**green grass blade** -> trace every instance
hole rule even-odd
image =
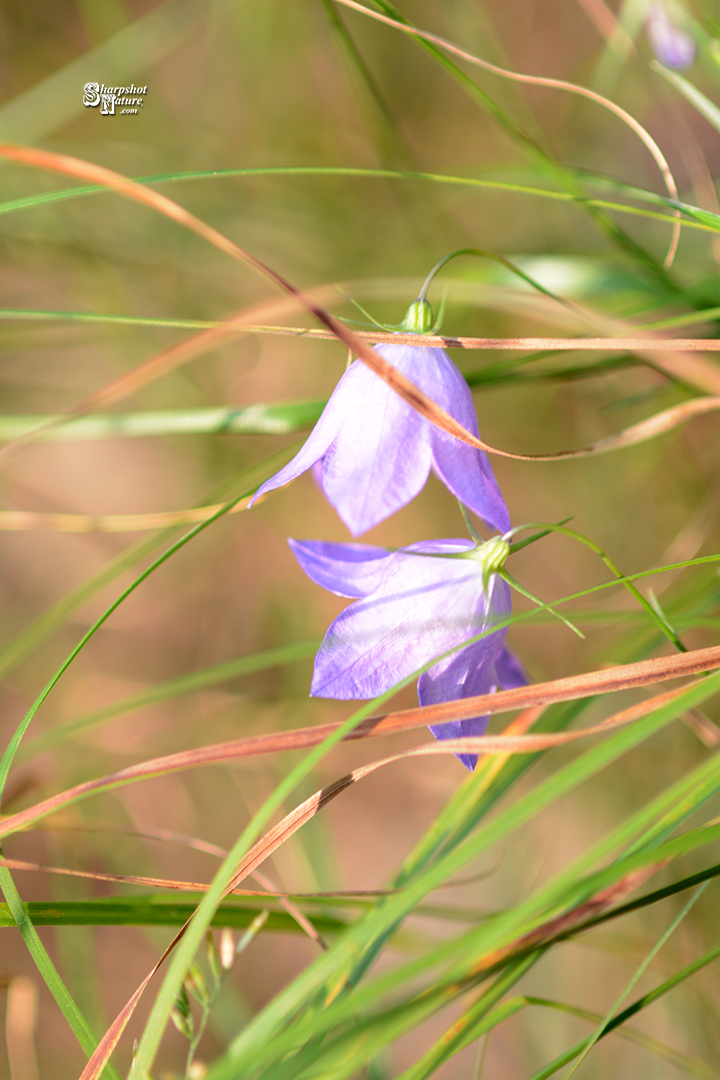
[[[136,183],[147,184],[257,176],[302,176],[355,177],[373,179],[417,180],[456,186],[495,190],[564,202],[576,202],[577,196],[569,192],[474,176],[470,177],[415,171],[328,166],[280,166],[275,167],[217,170],[206,170],[141,176],[133,178]],[[577,170],[566,169],[568,173],[585,182],[625,194],[631,198],[671,210],[678,209],[684,214],[683,227],[715,232],[720,230],[720,215],[619,181],[613,181]],[[51,203],[107,193],[107,188],[99,185],[85,185],[0,202],[0,215]],[[676,221],[672,214],[649,211],[630,205],[588,196],[582,200],[588,207],[636,216],[671,225]],[[170,320],[167,325],[182,327],[215,326],[213,322],[207,323],[190,320]],[[87,321],[108,321],[107,317],[83,313]],[[109,317],[114,321],[126,321],[131,317]],[[11,318],[23,317],[7,311],[4,317]],[[158,324],[157,320],[146,320],[149,325]]]
[[[61,422],[60,426],[51,428],[39,435],[37,441],[93,440],[115,438],[210,434],[286,434],[308,429],[314,425],[326,404],[324,400],[283,403],[258,403],[250,406],[117,414],[113,413],[93,414],[67,420],[60,416],[47,415],[23,416],[0,416],[0,442],[10,441],[24,436],[44,425]]]
[[[200,897],[192,901],[183,902],[171,897],[114,897],[74,901],[27,901],[24,906],[30,920],[37,926],[182,926],[197,908]],[[250,906],[237,903],[225,903],[218,906],[210,925],[217,928],[245,929],[251,925],[260,910],[276,903],[271,895],[267,900],[258,897],[258,902]],[[268,931],[305,933],[293,917],[285,911],[270,909],[265,926]],[[329,914],[314,914],[309,919],[320,934],[337,933],[347,928],[347,922]],[[0,905],[0,929],[17,925],[10,902]]]
[[[650,950],[625,987],[594,1034],[593,1034],[577,1060],[566,1075],[565,1080],[569,1080],[592,1049],[610,1022],[617,1010],[645,972],[655,957],[707,887],[709,883],[704,883],[687,902]]]
[[[15,731],[0,761],[0,797],[4,788],[10,768],[26,731],[37,712],[61,678],[87,644],[117,608],[158,568],[192,539],[232,509],[249,492],[245,492],[233,500],[227,503],[211,516],[197,525],[172,545],[135,579],[103,613],[85,634],[59,667],[38,696]]]
[[[684,967],[677,973],[650,992],[634,1002],[610,1021],[599,1037],[603,1038],[679,985],[707,965],[720,957],[720,943],[694,961]],[[572,1061],[586,1046],[588,1039],[583,1039],[532,1076],[529,1080],[547,1080],[561,1068]],[[711,1076],[717,1075],[711,1072]]]
[[[484,1023],[491,1012],[495,1012],[497,1005],[505,995],[529,969],[542,958],[545,950],[539,950],[521,959],[508,964],[507,968],[499,975],[493,984],[412,1067],[399,1075],[398,1080],[425,1080],[461,1049],[497,1024],[498,1020],[490,1026]],[[502,1016],[503,1021],[508,1015],[507,1009]]]
[[[34,928],[27,906],[22,903],[9,870],[5,866],[0,866],[0,886],[8,904],[0,906],[6,909],[8,921],[4,924],[17,926],[25,944],[39,972],[83,1050],[90,1057],[97,1046],[98,1041],[68,991]],[[116,1071],[108,1063],[104,1074],[112,1080],[119,1080]]]
[[[413,35],[409,35],[416,46],[432,56],[485,111],[489,113],[511,139],[549,176],[587,213],[602,232],[636,262],[650,272],[664,287],[673,292],[680,290],[668,273],[644,248],[625,232],[600,208],[587,202],[588,193],[575,175],[567,170],[530,136],[482,89],[442,50],[431,42]],[[374,0],[375,6],[395,20],[409,26],[413,25],[387,0]]]
[[[409,882],[400,894],[387,897],[342,937],[329,952],[318,958],[288,987],[251,1021],[230,1046],[227,1055],[211,1072],[209,1080],[226,1080],[255,1065],[271,1044],[274,1052],[281,1053],[283,1048],[304,1041],[303,1028],[291,1027],[285,1036],[277,1034],[299,1007],[328,980],[337,981],[347,967],[344,979],[356,988],[352,996],[328,1008],[323,1018],[323,1027],[340,1022],[344,1008],[354,1009],[362,1003],[363,994],[356,983],[374,958],[379,948],[422,897],[455,874],[479,854],[532,818],[543,806],[547,806],[671,721],[677,710],[686,706],[675,703],[675,707],[667,707],[616,734],[540,785],[516,804],[499,813],[485,828],[437,859],[415,880]],[[471,940],[476,953],[495,948],[525,930],[530,912],[520,909],[500,916],[473,933]],[[695,687],[691,693],[703,699],[716,691],[720,683],[720,676],[709,677],[701,695]],[[436,962],[447,963],[448,953],[444,946]],[[417,975],[425,971],[428,957],[419,962]],[[463,937],[456,949],[466,952],[467,937]],[[412,972],[408,968],[401,977],[405,978]],[[394,986],[395,974],[388,979]]]
[[[688,101],[707,121],[716,131],[720,133],[720,108],[705,95],[687,79],[676,72],[670,70],[657,61],[651,61],[651,67],[656,71]]]
[[[329,752],[338,743],[363,720],[371,715],[397,693],[398,685],[379,697],[366,703],[307,755],[279,784],[242,833],[220,867],[208,891],[198,907],[174,953],[161,988],[157,996],[134,1059],[130,1078],[144,1078],[148,1075],[185,975],[203,938],[227,887],[232,879],[241,860],[272,816],[301,782]]]

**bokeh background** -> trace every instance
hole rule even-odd
[[[442,66],[398,32],[321,0],[168,0],[160,4],[135,0],[5,0],[0,7],[0,137],[90,160],[136,178],[234,169],[258,172],[159,182],[154,185],[302,288],[326,286],[325,301],[336,314],[361,319],[348,295],[383,323],[398,324],[434,262],[455,248],[478,247],[506,255],[559,295],[609,319],[659,320],[720,303],[713,234],[683,229],[671,288],[610,241],[579,205],[511,191],[405,178],[342,174],[349,167],[477,178],[548,187],[535,164]],[[5,794],[4,813],[135,761],[245,735],[346,718],[346,704],[308,699],[313,655],[115,716],[63,737],[63,728],[135,694],[207,667],[284,645],[318,640],[344,604],[303,578],[285,537],[350,539],[308,475],[251,510],[218,521],[164,565],[115,613],[62,679],[34,722]],[[273,298],[267,283],[166,218],[108,192],[4,212],[10,201],[77,185],[67,177],[2,163],[0,408],[3,416],[55,416],[195,331],[139,319],[213,322]],[[714,212],[719,134],[654,71],[639,8],[584,0],[407,0],[404,16],[500,66],[592,85],[633,114],[660,143],[683,199]],[[717,550],[717,419],[710,415],[653,442],[608,456],[564,462],[492,461],[515,523],[567,519],[629,574]],[[218,860],[198,843],[227,848],[288,767],[287,754],[164,777],[88,801],[5,843],[5,857],[93,872],[209,882]],[[21,447],[0,463],[3,510],[90,515],[149,514],[216,502],[212,492],[302,435],[222,434],[41,441]],[[616,352],[616,366],[590,371],[604,354],[548,355],[519,364],[520,353],[454,351],[452,356],[474,384],[481,432],[489,444],[524,453],[547,453],[587,444],[687,397],[689,391],[642,359]],[[41,619],[150,533],[7,528],[0,533],[1,720],[4,743],[67,652],[151,556],[109,577],[47,634]],[[688,727],[675,724],[536,820],[476,867],[480,879],[446,892],[398,937],[397,955],[516,901],[709,750]],[[346,793],[279,851],[264,870],[278,887],[296,892],[379,889],[466,775],[454,757],[399,762]],[[326,398],[345,367],[346,355],[339,343],[255,334],[237,337],[131,394],[114,411],[183,410]],[[658,168],[635,135],[596,104],[550,89],[521,87],[461,65],[529,134],[566,165],[663,194]],[[511,630],[511,643],[538,682],[645,655],[660,644],[656,629],[618,589],[576,604],[584,641],[545,615]],[[100,1033],[155,961],[171,934],[168,928],[57,927],[40,933],[80,1006]],[[580,323],[488,259],[452,262],[430,294],[436,306],[447,290],[443,332],[486,337],[580,333]],[[84,1059],[14,930],[0,929],[0,975],[11,1001],[0,1079],[79,1076]],[[604,1014],[675,910],[668,907],[622,922],[549,956],[524,989]],[[300,933],[262,932],[240,959],[214,1011],[197,1058],[210,1062],[246,1018],[307,964],[319,947]],[[716,1070],[720,1059],[717,1018],[720,973],[711,967],[639,1020],[638,1027]],[[497,1031],[487,1048],[483,1077],[528,1077],[589,1027],[576,1017],[528,1010]],[[548,601],[608,580],[608,571],[590,550],[553,535],[515,556],[509,569],[532,593]],[[465,531],[453,498],[432,477],[419,499],[363,539],[391,547]],[[712,566],[695,575],[667,574],[651,583],[667,612],[691,609],[704,615],[682,628],[687,646],[713,644],[718,578]],[[585,1076],[675,1077],[673,1062],[612,1036],[584,1064]],[[716,940],[719,919],[711,888],[653,966],[655,981]],[[15,877],[24,900],[66,900],[124,892],[108,883],[20,871]],[[81,103],[86,81],[147,85],[139,114],[105,116]],[[395,1076],[444,1030],[446,1015],[428,1023],[373,1065],[373,1076]],[[717,101],[720,71],[712,52],[712,3],[688,11],[706,31],[691,78]],[[299,794],[304,795],[379,754],[376,744],[351,744],[334,751]],[[668,224],[627,215],[621,226],[661,264],[671,238]],[[187,1041],[170,1028],[156,1075],[182,1076]],[[477,1076],[474,1046],[443,1067],[443,1078]],[[20,317],[23,311],[127,316],[126,322]],[[141,1007],[116,1054],[124,1070],[148,1007]],[[619,15],[633,42],[612,48],[600,29]],[[383,742],[383,755],[419,742],[413,733]],[[265,171],[289,166],[325,166],[327,176]],[[396,698],[398,708],[416,701],[409,688]],[[715,334],[710,321],[686,333]],[[312,325],[297,311],[287,325]]]

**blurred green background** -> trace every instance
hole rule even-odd
[[[434,262],[455,248],[474,246],[504,254],[553,291],[605,319],[662,320],[720,304],[713,234],[685,228],[670,274],[643,269],[579,204],[489,187],[470,187],[415,177],[343,175],[345,167],[468,177],[541,188],[558,186],[436,60],[396,31],[322,0],[189,0],[156,4],[122,0],[5,0],[0,7],[0,137],[83,158],[135,177],[256,169],[246,175],[167,180],[153,185],[302,288],[329,286],[326,302],[335,314],[361,319],[348,294],[384,323],[398,323]],[[313,655],[119,716],[29,753],[33,741],[149,687],[258,651],[319,639],[344,604],[304,579],[284,538],[350,539],[307,475],[255,509],[217,522],[163,566],[118,610],[61,681],[31,728],[24,758],[12,774],[2,810],[12,812],[57,790],[149,757],[245,735],[345,718],[346,705],[307,699]],[[80,185],[80,181],[4,162],[0,167],[1,410],[4,415],[57,414],[194,332],[189,328],[17,317],[28,310],[213,322],[273,298],[266,283],[175,223],[108,192],[12,210],[7,202]],[[716,212],[713,178],[720,166],[719,134],[652,69],[638,3],[616,10],[634,37],[633,48],[613,50],[598,30],[606,5],[585,0],[407,0],[404,16],[498,65],[590,85],[632,113],[660,143],[685,201]],[[542,463],[492,461],[515,523],[564,520],[603,547],[626,574],[717,550],[718,419],[711,414],[651,443],[595,459]],[[227,847],[287,767],[284,758],[265,757],[153,780],[83,803],[4,845],[5,857],[95,872],[209,881],[217,861],[187,839]],[[2,461],[1,509],[96,515],[154,513],[218,501],[213,491],[301,436],[217,434],[128,439],[37,441]],[[525,454],[587,445],[693,393],[635,355],[580,352],[521,359],[523,353],[452,351],[474,386],[481,433],[490,444]],[[149,533],[66,533],[34,528],[0,533],[0,631],[3,644],[34,642],[0,657],[5,741],[56,666],[134,574],[128,567],[97,588],[45,637],[36,621]],[[466,775],[456,760],[443,756],[399,763],[374,775],[328,808],[267,864],[267,875],[286,890],[378,889]],[[476,869],[485,876],[437,899],[470,921],[515,901],[708,751],[689,729],[676,724],[558,805]],[[338,343],[245,334],[143,387],[115,411],[182,410],[326,398],[344,369],[346,354]],[[555,90],[524,88],[461,64],[463,70],[560,163],[664,194],[657,168],[637,137],[600,106]],[[629,598],[614,590],[580,604],[584,641],[546,616],[513,628],[509,639],[536,681],[646,656],[661,638]],[[170,940],[168,929],[58,927],[40,932],[76,999],[100,1033]],[[436,305],[447,289],[444,334],[494,337],[578,334],[583,325],[489,260],[453,262],[430,293]],[[604,1013],[671,916],[666,909],[623,922],[550,956],[525,989]],[[214,1012],[199,1058],[211,1061],[240,1023],[308,962],[318,947],[302,936],[264,932],[240,960]],[[1,1080],[32,1080],[36,1052],[40,1077],[77,1077],[84,1059],[14,931],[3,929],[0,980],[30,976],[38,994],[34,1048],[0,1053]],[[637,1025],[717,1070],[719,972],[711,966]],[[589,1028],[577,1018],[527,1011],[493,1035],[483,1076],[525,1078]],[[591,551],[551,536],[515,557],[509,569],[533,593],[549,601],[609,579]],[[718,582],[712,566],[693,575],[669,574],[650,583],[691,648],[714,643]],[[433,477],[418,500],[368,535],[368,542],[393,546],[464,533],[454,500]],[[675,1065],[612,1036],[584,1064],[585,1076],[671,1077]],[[709,891],[653,969],[660,977],[716,939],[719,916]],[[689,78],[711,98],[720,90],[712,3],[689,10],[702,49]],[[106,116],[82,103],[88,81],[148,86],[139,114]],[[114,895],[110,884],[18,872],[24,900]],[[613,218],[661,267],[670,239],[667,223],[618,214]],[[399,1043],[372,1075],[395,1076],[443,1031],[440,1017]],[[378,746],[352,744],[335,751],[301,795],[380,755]],[[455,926],[446,916],[417,918],[396,942],[403,953]],[[157,1076],[182,1075],[186,1042],[174,1029],[167,1035]],[[472,1046],[440,1070],[447,1079],[473,1076]],[[146,1011],[141,1007],[117,1053],[124,1068]],[[324,176],[262,171],[291,166],[338,168]],[[416,732],[382,744],[383,755],[417,743]],[[708,319],[677,333],[715,335]],[[595,707],[593,719],[635,699]],[[590,371],[613,354],[624,363]],[[286,324],[312,325],[298,312]],[[415,703],[409,688],[396,706]]]

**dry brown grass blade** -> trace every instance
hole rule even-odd
[[[115,875],[33,863],[21,860],[0,858],[0,865],[18,871],[76,877],[84,879],[129,885],[138,885],[184,892],[207,892],[208,884],[169,879],[161,879],[132,875]],[[297,891],[288,892],[279,890],[262,874],[256,870],[251,875],[261,883],[266,882],[267,886],[260,890],[234,888],[231,895],[266,900],[276,899],[281,904],[286,900],[347,899],[375,899],[396,894],[401,889],[351,890],[317,891],[308,893]],[[486,879],[487,872],[469,877],[455,879],[438,886],[438,890],[474,883]],[[310,935],[315,938],[316,932]]]
[[[28,872],[34,872],[128,885],[136,885],[187,892],[207,892],[208,884],[176,880],[133,875],[119,875],[96,872],[84,871],[61,867],[33,863],[21,860],[0,858],[0,865],[12,870]],[[261,896],[274,894],[245,891],[243,895]]]
[[[256,867],[324,805],[355,781],[346,776],[296,808],[265,837],[264,855],[257,852],[258,845],[254,846],[242,862],[238,871],[222,895],[221,900],[236,889],[239,882],[253,872]],[[192,915],[178,933],[155,965],[125,1005],[99,1043],[79,1080],[97,1080],[116,1046],[148,984],[170,953],[181,939],[190,923]],[[254,860],[255,866],[250,865]]]
[[[44,873],[128,885],[138,885],[166,890],[197,893],[206,892],[209,886],[205,883],[131,875],[117,875],[95,872],[75,870],[68,868],[44,865],[18,860],[0,858],[0,866],[20,871]],[[290,898],[292,894],[284,893],[276,890],[265,876],[256,870],[253,874],[261,884],[268,886],[263,891],[253,890],[232,889],[233,894],[249,897],[276,899],[298,924],[305,933],[321,948],[326,949],[327,945],[315,928]]]
[[[477,752],[481,755],[493,755],[499,753],[505,759],[511,753],[532,753],[578,741],[593,735],[599,735],[626,725],[671,702],[683,693],[686,686],[646,700],[620,712],[593,727],[574,732],[531,735],[517,733],[443,740],[415,747],[362,766],[312,795],[287,815],[255,844],[241,863],[228,889],[228,893],[237,886],[301,827],[331,801],[354,784],[381,768],[408,758],[431,755]]]
[[[81,1075],[80,1080],[98,1080],[110,1058],[134,1012],[137,1005],[145,989],[161,966],[183,936],[189,923],[186,923],[168,946],[153,968],[136,990],[100,1040],[96,1049],[89,1060]]]
[[[257,874],[258,865],[324,806],[359,779],[373,771],[377,765],[358,770],[316,793],[289,814],[249,851],[222,896],[238,891],[239,883],[251,873]],[[150,973],[139,986],[103,1037],[79,1080],[97,1080],[119,1040],[148,984],[183,935],[189,924],[189,919],[165,951]],[[525,719],[526,725],[534,718],[529,715]],[[515,724],[522,719],[517,717]]]
[[[467,752],[482,749],[483,743],[491,753],[494,746],[506,739],[515,744],[521,740],[537,740],[539,749],[545,739],[553,738],[552,745],[558,745],[558,740],[567,742],[591,733],[587,731],[547,736],[507,736],[458,739],[416,748],[361,767],[314,794],[288,814],[250,849],[222,896],[228,896],[276,850],[327,804],[355,783],[382,767],[408,757],[433,753]],[[667,860],[653,866],[635,871],[571,911],[549,921],[505,948],[497,950],[485,957],[465,983],[514,955],[539,947],[551,938],[567,932],[575,925],[601,913],[621,899],[666,864]],[[149,980],[181,937],[188,924],[185,924],[154,969],[137,990],[104,1038],[103,1044],[111,1032],[115,1038],[105,1056],[99,1057],[94,1071],[85,1070],[80,1080],[94,1080],[117,1042]],[[629,722],[680,695],[681,690],[662,695],[620,713],[592,729],[594,734]],[[508,749],[504,744],[500,751]]]
[[[298,304],[315,318],[393,388],[405,400],[429,421],[462,441],[481,449],[490,449],[424,394],[419,389],[346,327],[335,319],[308,294],[302,291],[219,232],[187,211],[172,200],[113,171],[77,158],[37,148],[0,143],[0,157],[22,164],[65,174],[104,186],[151,208],[194,232],[220,250],[248,266],[296,300]]]
[[[100,184],[163,214],[192,231],[220,250],[253,269],[282,290],[382,378],[410,405],[430,422],[462,441],[479,449],[516,460],[545,461],[585,455],[593,451],[587,448],[548,455],[521,455],[493,448],[470,433],[371,348],[364,337],[351,331],[328,313],[312,295],[299,289],[239,246],[168,198],[113,171],[77,158],[36,148],[0,143],[0,156],[18,163],[74,176],[94,184]],[[138,369],[138,374],[132,372],[87,398],[78,408],[85,412],[130,393],[136,379],[147,378],[185,361],[243,325],[251,316],[244,313],[222,327],[208,330],[152,359]],[[720,389],[720,373],[708,372],[703,368],[695,382],[704,389],[717,393]],[[661,339],[642,338],[631,341],[645,352],[664,347]],[[0,459],[30,437],[25,436],[0,450]],[[627,348],[629,339],[610,339],[612,348]],[[564,339],[573,341],[572,347],[592,347],[587,343],[593,339]],[[524,339],[538,342],[538,348],[547,348],[549,339]],[[675,366],[684,371],[682,358],[675,358]],[[452,339],[437,338],[435,344],[450,343]],[[400,336],[391,336],[391,340],[400,344]],[[417,344],[419,335],[410,343]]]
[[[435,705],[405,710],[366,720],[347,736],[348,740],[375,737],[434,724],[481,715],[529,708],[642,686],[720,668],[720,647],[714,647],[615,667],[552,681]],[[180,752],[140,763],[73,787],[13,815],[0,819],[0,837],[16,832],[68,805],[95,794],[108,791],[132,782],[204,765],[224,763],[257,754],[309,748],[323,742],[340,724],[327,724],[303,729],[246,738]],[[463,740],[463,746],[479,752],[530,753],[607,730],[606,722],[597,728],[561,735],[526,736],[518,735],[483,736],[479,741]],[[648,699],[632,709],[651,710],[662,697]],[[411,753],[451,752],[430,744]]]
[[[598,454],[632,445],[649,440],[669,431],[696,416],[720,409],[720,397],[713,396],[692,399],[654,415],[613,435],[600,440],[585,450],[577,452],[577,456],[588,456],[592,454]]]
[[[466,986],[468,982],[476,982],[478,977],[486,974],[494,968],[504,964],[514,957],[548,945],[566,936],[575,928],[596,917],[622,901],[627,896],[666,866],[671,860],[665,859],[647,867],[643,867],[631,872],[594,896],[561,915],[547,921],[506,947],[495,950],[483,957],[474,968],[472,973],[457,986]]]
[[[0,531],[46,530],[67,533],[118,533],[153,530],[173,525],[192,524],[204,521],[220,511],[225,504],[217,504],[183,510],[140,514],[105,515],[99,516],[77,514],[25,511],[0,511]],[[234,514],[246,509],[251,497],[247,497],[234,505],[227,513]]]
[[[295,312],[299,305],[294,297],[283,297],[240,311],[220,326],[204,330],[165,350],[85,397],[60,417],[55,417],[34,430],[10,441],[0,450],[0,460],[5,459],[22,447],[40,439],[66,421],[77,418],[125,399],[143,387],[222,344],[231,337],[252,331],[257,318],[280,318]],[[329,285],[313,291],[314,298],[328,298],[336,294]]]
[[[251,874],[257,874],[258,867],[296,832],[330,802],[357,782],[380,768],[409,757],[428,754],[479,751],[492,753],[496,748],[506,755],[516,747],[523,747],[527,739],[536,749],[582,738],[592,733],[596,734],[630,722],[677,697],[683,689],[656,697],[626,710],[586,731],[546,736],[526,736],[520,734],[451,740],[414,748],[361,767],[315,793],[289,813],[250,849],[223,893],[221,899],[236,891],[243,880]],[[80,1080],[95,1080],[118,1041],[148,983],[190,924],[188,920],[155,966],[126,1005],[102,1040]],[[584,904],[577,910],[581,919],[597,914],[620,897],[621,891],[617,884],[597,895],[606,899]],[[572,924],[567,915],[545,924],[555,934],[568,929]],[[517,719],[515,729],[525,729],[538,715],[530,710],[525,716]],[[508,949],[524,951],[535,944],[532,933]],[[644,870],[628,876],[634,880],[633,888],[650,873]],[[502,950],[493,954],[491,965],[504,957]]]

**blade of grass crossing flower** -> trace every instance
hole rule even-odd
[[[400,886],[441,850],[457,844],[482,818],[508,788],[536,759],[512,757],[508,760],[500,754],[481,759],[475,772],[448,802],[423,839],[408,857],[395,885]],[[534,730],[538,732],[563,730],[573,723],[587,705],[587,701],[581,701],[559,709],[555,708],[544,714],[535,725]],[[512,724],[507,730],[508,734],[515,732]]]
[[[426,726],[429,720],[462,718],[469,713],[510,711],[519,706],[537,705],[526,710],[511,729],[516,734],[488,735],[468,740],[444,740],[441,745],[428,744],[406,751],[404,757],[467,749],[493,755],[493,770],[509,756],[518,755],[536,756],[538,752],[594,736],[609,734],[620,725],[628,725],[666,704],[685,697],[686,690],[665,692],[618,713],[599,724],[565,734],[553,732],[522,735],[523,727],[516,726],[527,720],[531,724],[538,710],[549,701],[586,698],[588,694],[637,686],[683,674],[688,670],[703,671],[720,665],[718,649],[681,654],[682,665],[674,663],[668,671],[668,661],[645,663],[650,667],[643,680],[638,678],[639,664],[630,665],[631,677],[622,679],[614,673],[599,672],[526,688],[521,698],[518,691],[501,691],[465,701],[457,713],[443,705],[406,710],[360,724],[347,738],[365,738]],[[69,788],[26,809],[0,819],[0,836],[5,836],[26,828],[61,809],[87,798],[140,780],[210,764],[224,763],[254,754],[303,749],[318,745],[340,725],[330,724],[283,733],[255,736],[183,751],[144,761]],[[572,693],[566,690],[554,696],[547,689],[572,684]],[[367,767],[373,769],[398,760],[395,756]]]
[[[71,156],[31,147],[0,143],[0,157],[25,165],[93,180],[121,195],[152,209],[199,236],[217,249],[249,268],[285,295],[285,303],[303,309],[349,349],[409,405],[430,422],[461,441],[478,449],[486,449],[486,445],[433,401],[378,353],[325,310],[316,298],[304,292],[253,255],[167,197],[135,183],[120,173]],[[164,373],[222,338],[225,331],[209,330],[166,351],[108,386],[84,399],[76,411],[89,411],[127,394],[135,384]],[[0,449],[0,456],[6,456],[21,445],[19,440]],[[236,321],[240,327],[248,319],[244,313]]]
[[[443,808],[428,830],[405,860],[393,883],[393,887],[402,887],[406,882],[419,874],[439,853],[456,847],[532,765],[537,758],[496,754],[482,757],[472,775],[457,790]],[[508,728],[507,733],[524,732],[531,723],[537,732],[554,732],[566,730],[586,707],[583,701],[545,711],[538,719],[523,712]]]
[[[515,460],[532,461],[550,461],[594,456],[627,448],[656,438],[699,416],[720,409],[720,396],[714,395],[690,400],[670,408],[587,446],[551,454],[523,455],[482,444],[486,452]],[[72,532],[104,531],[109,532],[135,531],[196,520],[200,514],[213,512],[214,506],[204,506],[192,511],[162,512],[156,514],[91,516],[87,515],[12,511],[0,511],[0,529],[20,529],[43,528]],[[97,433],[102,430],[110,438],[119,432],[124,420],[130,421],[126,435],[163,435],[174,425],[179,433],[196,433],[204,427],[202,416],[196,425],[194,417],[186,415],[178,422],[161,414],[136,414],[127,418],[120,417],[118,432],[113,431],[114,419],[101,418],[87,430]],[[63,417],[50,416],[44,429],[25,425],[22,417],[18,429],[24,432],[9,442],[8,448],[20,446],[27,434],[37,441],[41,438],[92,437],[78,420],[79,427],[74,429],[72,420],[60,427],[54,427]],[[254,427],[254,433],[279,433],[296,429],[291,422],[280,421],[275,429],[275,420],[267,417],[259,405],[260,413],[252,413],[253,406],[244,412],[249,421],[243,420],[240,426],[246,429]],[[302,410],[298,429],[307,426],[305,421],[317,412],[316,403],[310,402],[306,411]],[[205,433],[218,432],[218,412],[212,409],[213,417]],[[712,370],[713,389],[717,388],[718,374]],[[225,431],[236,430],[229,419]],[[11,418],[9,423],[10,431],[15,431],[15,421]],[[572,339],[573,348],[585,339]],[[223,424],[227,415],[226,410],[220,410]]]
[[[418,902],[441,883],[451,878],[470,861],[508,835],[539,812],[671,721],[678,705],[668,707],[613,736],[536,787],[531,793],[500,813],[480,832],[474,833],[460,845],[434,861],[414,880],[408,882],[401,894],[387,897],[336,942],[330,951],[317,959],[288,987],[254,1018],[231,1044],[225,1057],[210,1073],[209,1080],[227,1080],[256,1065],[267,1054],[270,1043],[274,1054],[305,1040],[302,1021],[291,1025],[286,1034],[279,1034],[299,1007],[324,985],[326,995],[331,987],[351,985],[356,987],[351,998],[342,998],[324,1012],[323,1029],[338,1021],[344,1005],[351,1010],[363,995],[356,983],[374,958],[383,943]],[[513,933],[523,933],[524,927],[511,912],[482,928],[473,944],[479,951],[495,948]],[[690,699],[709,697],[720,686],[720,677],[712,676],[703,684],[702,691],[694,689]],[[442,950],[438,962],[447,960],[447,952]],[[529,913],[523,911],[522,916],[527,926]],[[426,969],[421,963],[418,974]],[[316,1016],[313,1025],[320,1023]]]
[[[12,876],[6,867],[0,866],[0,886],[6,899],[13,922],[19,929],[25,944],[39,972],[83,1050],[89,1057],[98,1046],[98,1041],[71,996],[43,945],[15,886]],[[108,1064],[104,1074],[111,1080],[118,1080],[118,1076],[113,1067]]]
[[[632,834],[640,827],[653,820],[657,813],[662,811],[664,805],[676,801],[678,797],[687,796],[687,791],[702,783],[705,778],[704,773],[715,771],[714,785],[717,790],[717,763],[710,769],[698,770],[698,776],[691,778],[683,788],[671,791],[664,796],[664,800],[660,799],[644,814],[640,813],[631,824]],[[589,856],[575,864],[567,876],[572,880],[577,872],[596,861],[623,840],[623,831],[628,832],[627,826],[621,826],[616,835],[611,837],[609,841],[597,846]],[[556,889],[556,884],[552,882],[550,888],[530,901],[530,905],[541,911],[552,900],[551,891]],[[595,889],[607,886],[614,876],[610,873],[592,883],[588,888]],[[560,889],[566,889],[562,879],[559,883]],[[703,791],[703,798],[709,797],[708,791]],[[632,866],[643,864],[641,860]],[[565,897],[565,901],[570,903],[570,898]],[[627,864],[622,871],[627,870]],[[443,958],[442,953],[438,959]],[[648,857],[651,862],[653,857]]]
[[[616,852],[623,851],[623,857],[658,845],[683,821],[694,813],[720,790],[720,758],[716,755],[652,799],[634,814],[625,819],[619,826],[586,852],[559,876],[545,887],[543,904],[550,904],[558,888],[562,889],[590,869]],[[453,839],[455,847],[459,839],[457,834]],[[434,855],[438,846],[429,850]],[[450,850],[447,843],[444,850]]]
[[[242,169],[199,171],[139,176],[132,178],[135,183],[147,185],[207,179],[215,181],[225,178],[263,176],[300,176],[357,177],[371,179],[419,180],[434,183],[490,189],[566,202],[575,201],[575,196],[567,192],[474,176],[470,177],[412,171],[355,167],[313,166],[279,166]],[[686,217],[683,227],[711,231],[720,231],[720,216],[694,206],[618,180],[613,180],[584,171],[566,168],[567,172],[576,176],[578,180],[601,188],[619,192],[631,198],[663,207],[681,210]],[[108,189],[101,185],[89,184],[73,188],[36,194],[0,203],[0,216],[41,205],[104,193]],[[644,217],[673,225],[675,220],[671,216],[608,200],[588,198],[586,203],[603,209]],[[174,325],[193,327],[222,325],[189,320]],[[542,169],[540,176],[545,179],[548,171]]]

